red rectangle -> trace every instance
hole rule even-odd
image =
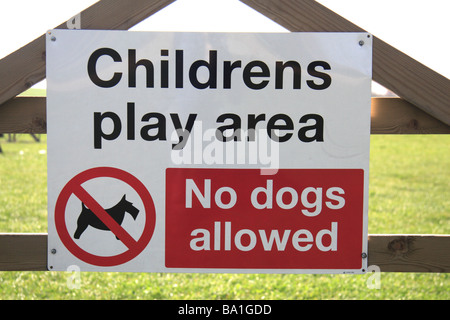
[[[165,243],[166,267],[173,268],[286,269],[362,269],[364,171],[360,169],[279,169],[275,175],[261,175],[260,169],[220,169],[168,168],[166,172],[166,239]]]

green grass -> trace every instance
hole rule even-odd
[[[80,289],[70,288],[72,273],[60,272],[0,272],[0,299],[251,299],[450,299],[450,278],[448,274],[406,273],[381,273],[380,278],[380,289],[371,289],[366,285],[372,275],[338,275],[188,274],[136,273],[80,273]],[[450,199],[449,194],[450,168],[450,135],[409,136],[371,136],[371,160],[369,214],[369,233],[427,233],[450,234]],[[5,138],[0,138],[0,143],[4,152],[0,156],[0,232],[46,232],[47,225],[46,216],[46,153],[45,134],[40,143],[35,143],[28,135],[19,135],[17,143],[7,143]]]
[[[449,191],[450,183],[450,135],[442,135],[400,136],[390,135],[388,136],[372,136],[371,143],[371,149],[369,205],[369,233],[417,233],[450,234],[450,195]]]
[[[46,152],[45,135],[41,135],[41,143],[35,143],[31,136],[25,135],[16,135],[17,143],[5,143],[7,140],[6,134],[0,141],[3,152],[0,156],[0,232],[47,232],[47,211]]]

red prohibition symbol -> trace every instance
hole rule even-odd
[[[58,235],[65,246],[74,256],[87,263],[98,266],[116,266],[127,262],[131,260],[141,253],[147,246],[154,232],[156,216],[153,200],[146,187],[135,177],[131,174],[118,168],[108,167],[97,167],[86,170],[80,173],[71,179],[63,188],[57,200],[55,208],[55,224]],[[144,206],[145,214],[145,225],[141,236],[137,241],[120,225],[116,222],[94,198],[82,187],[82,184],[92,179],[104,177],[117,179],[126,183],[134,189],[141,199]],[[111,256],[100,256],[92,254],[79,247],[72,238],[68,231],[65,220],[66,208],[69,199],[73,194],[84,203],[123,243],[128,249],[122,253]]]

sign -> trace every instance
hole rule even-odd
[[[166,266],[177,268],[233,268],[250,270],[255,269],[275,269],[281,267],[288,269],[355,269],[361,267],[361,256],[352,253],[361,250],[362,236],[361,232],[363,203],[363,171],[359,169],[280,169],[275,176],[261,175],[259,169],[197,169],[169,168],[166,174]],[[187,251],[195,254],[186,256]]]
[[[65,30],[51,30],[47,35],[48,222],[48,266],[50,270],[65,270],[74,265],[85,271],[281,273],[364,273],[367,269],[367,236],[372,38],[368,33],[189,33]]]
[[[69,181],[60,193],[55,208],[55,226],[61,240],[69,251],[78,258],[93,265],[100,266],[112,266],[128,262],[144,250],[150,240],[154,230],[155,220],[155,212],[152,198],[143,184],[133,176],[124,171],[114,168],[100,167],[87,170],[79,174]],[[144,229],[140,237],[137,241],[120,225],[123,222],[125,214],[129,213],[135,220],[140,211],[133,204],[126,199],[126,195],[113,207],[109,209],[103,208],[82,186],[84,183],[93,179],[103,179],[106,178],[115,178],[131,186],[137,193],[143,204],[146,216]],[[79,240],[88,226],[98,229],[105,230],[110,230],[128,249],[121,254],[109,256],[99,256],[87,252],[78,246],[75,240]],[[77,220],[77,227],[72,237],[68,232],[65,218],[67,203],[72,194],[82,202],[82,210]]]

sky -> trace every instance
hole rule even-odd
[[[369,32],[446,77],[450,79],[450,47],[447,42],[450,29],[449,4],[447,0],[319,0],[317,1]],[[167,7],[130,29],[138,31],[192,31],[227,32],[288,32],[287,30],[237,0],[178,0]],[[94,0],[15,0],[2,3],[0,13],[0,31],[2,42],[0,49],[0,59],[38,37],[47,31],[69,19],[95,2]],[[45,80],[34,87],[45,88]],[[374,88],[382,93],[383,88]]]

